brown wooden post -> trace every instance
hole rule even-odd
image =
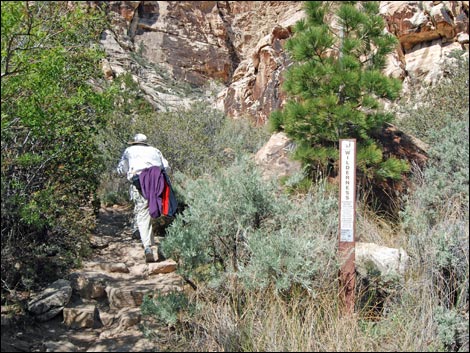
[[[339,292],[340,298],[344,306],[345,313],[349,315],[354,312],[355,296],[355,284],[356,280],[355,267],[355,234],[356,212],[356,139],[340,139],[340,186],[339,209],[339,245],[338,250],[341,263],[339,278]]]

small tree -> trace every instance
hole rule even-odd
[[[383,155],[381,147],[373,137],[373,133],[382,127],[384,122],[392,120],[392,115],[383,112],[379,99],[381,98],[393,100],[397,98],[401,88],[400,81],[384,76],[381,72],[385,64],[386,57],[395,47],[397,39],[384,31],[384,22],[379,13],[378,2],[313,2],[305,3],[307,17],[296,24],[293,37],[287,41],[286,47],[295,63],[287,70],[284,87],[290,98],[283,109],[273,112],[269,118],[273,130],[283,130],[296,141],[297,147],[294,156],[308,166],[312,174],[319,171],[334,174],[337,168],[339,138],[355,138],[357,142],[357,156],[358,174],[363,176],[363,181],[391,179],[400,179],[402,174],[408,170],[407,162]]]

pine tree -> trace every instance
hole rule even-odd
[[[401,89],[401,81],[386,77],[382,72],[386,62],[386,55],[392,52],[396,44],[396,38],[384,31],[384,22],[379,13],[378,2],[355,2],[351,1],[337,2],[305,2],[306,18],[298,22],[294,29],[294,35],[286,42],[286,47],[294,63],[286,72],[284,88],[290,98],[286,103],[283,109],[273,112],[270,117],[270,123],[273,130],[283,131],[296,142],[297,148],[293,156],[307,166],[312,174],[319,171],[334,174],[337,169],[339,139],[352,138],[357,139],[357,159],[358,171],[365,180],[400,179],[401,175],[408,170],[408,164],[404,161],[390,157],[386,159],[379,143],[372,138],[374,132],[381,128],[385,121],[390,122],[394,116],[384,112],[379,99],[396,100]]]

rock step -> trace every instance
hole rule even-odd
[[[105,271],[112,270],[115,272],[121,271],[120,268],[125,270],[123,264],[130,269],[133,266],[145,263],[144,251],[142,245],[134,240],[132,243],[118,242],[111,243],[105,248],[95,251],[93,258],[84,263],[84,269],[95,269],[99,268]],[[154,256],[157,257],[158,251],[158,243],[151,247],[154,253]],[[110,259],[120,259],[114,262],[110,262]],[[115,265],[120,264],[122,265]]]
[[[136,325],[141,321],[142,315],[139,307],[129,308],[127,307],[116,310],[100,308],[95,304],[70,303],[63,311],[63,324],[69,328],[78,329],[91,328],[95,329],[103,327],[109,328],[117,325],[116,329],[125,329]]]
[[[112,273],[129,273],[130,271],[128,267],[125,263],[121,262],[116,263],[104,262],[90,262],[86,264],[86,268],[94,269],[95,268],[102,271]]]
[[[110,283],[118,283],[122,281],[126,286],[126,282],[134,280],[140,280],[149,278],[150,281],[156,284],[165,280],[156,276],[160,274],[169,274],[176,271],[176,262],[172,260],[166,260],[161,262],[135,265],[129,268],[122,263],[110,264],[89,264],[88,268],[79,272],[75,272],[69,275],[68,278],[75,294],[85,299],[99,299],[107,296],[105,289]],[[104,274],[102,268],[107,268],[112,270],[111,272],[107,271]],[[172,277],[170,275],[170,282]]]
[[[76,329],[81,328],[98,328],[102,326],[101,322],[99,318],[99,313],[96,305],[88,305],[80,304],[78,305],[68,306],[63,309],[63,322],[67,327]]]
[[[138,307],[142,304],[144,296],[149,294],[154,298],[160,294],[175,291],[181,291],[183,288],[183,280],[179,275],[172,273],[165,273],[163,274],[158,274],[147,279],[140,280],[132,279],[126,282],[122,281],[110,283],[105,289],[110,307],[114,309],[119,308],[134,307]]]
[[[82,268],[74,271],[65,278],[55,282],[28,302],[28,310],[35,320],[41,321],[41,331],[37,338],[31,338],[32,330],[28,334],[29,338],[39,343],[34,346],[25,341],[23,346],[19,332],[14,338],[17,349],[24,351],[95,351],[99,352],[124,351],[155,351],[155,337],[147,338],[139,326],[143,325],[148,329],[153,326],[152,331],[159,332],[161,325],[152,315],[142,315],[140,307],[146,296],[154,298],[165,293],[185,290],[185,282],[176,272],[176,261],[158,259],[158,248],[161,238],[155,237],[156,244],[152,248],[155,259],[162,261],[146,264],[143,248],[140,240],[132,239],[131,232],[126,225],[130,215],[119,212],[106,212],[98,223],[99,232],[91,237],[92,257],[83,262]],[[2,328],[11,324],[2,306]]]
[[[41,351],[50,352],[129,352],[150,352],[155,350],[155,343],[152,339],[145,338],[140,330],[136,325],[140,319],[139,314],[132,316],[140,310],[138,309],[124,309],[114,316],[114,326],[107,325],[100,328],[69,329],[65,332],[58,332],[54,340],[46,340]],[[31,351],[29,346],[25,344],[23,351]]]

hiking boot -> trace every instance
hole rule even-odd
[[[139,240],[140,240],[140,233],[138,229],[134,231],[133,231],[132,235],[132,239]]]
[[[158,246],[157,250],[158,260],[157,260],[158,262],[166,260],[166,258],[163,253],[160,246]]]
[[[146,247],[144,251],[145,257],[146,262],[155,262],[155,261],[152,249],[150,247]]]

